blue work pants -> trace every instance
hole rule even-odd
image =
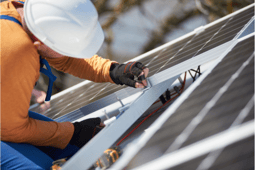
[[[66,148],[62,150],[57,148],[51,147],[41,147],[35,146],[28,144],[18,143],[14,143],[1,141],[1,155],[0,159],[1,163],[1,170],[49,170],[52,165],[52,162],[58,159],[69,157],[70,157],[76,153],[79,149],[78,147],[69,144]],[[47,117],[37,113],[30,111],[29,112],[29,117],[40,120],[47,121],[53,121],[53,120]]]

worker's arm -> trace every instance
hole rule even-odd
[[[149,72],[149,69],[145,67],[142,63],[138,62],[130,62],[126,64],[119,64],[113,61],[107,60],[109,59],[104,59],[96,55],[89,59],[78,59],[69,57],[53,58],[47,58],[48,63],[56,68],[56,69],[73,75],[78,77],[96,82],[109,82],[122,85],[127,85],[132,87],[141,88],[148,85],[147,84],[146,78]],[[134,80],[134,76],[138,77],[139,82]]]
[[[46,59],[49,63],[52,66],[58,70],[62,71],[63,72],[71,74],[77,77],[89,80],[96,82],[109,82],[114,83],[111,78],[109,73],[111,65],[114,62],[107,59],[104,59],[96,55],[95,54],[92,58],[88,59],[80,59],[68,57],[52,58],[47,57]]]
[[[109,82],[122,85],[126,85],[138,88],[142,88],[147,85],[146,78],[148,74],[149,69],[145,67],[142,63],[138,62],[130,62],[126,64],[118,64],[117,62],[111,61],[107,59],[104,59],[96,55],[89,59],[81,59],[69,57],[64,56],[56,52],[40,42],[36,41],[34,43],[40,55],[48,61],[50,65],[59,70],[63,72],[68,73],[81,78],[90,80],[96,82]],[[139,82],[133,79],[138,76]]]

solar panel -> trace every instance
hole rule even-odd
[[[128,165],[128,169],[138,167],[138,166],[151,161],[165,154],[172,153],[204,139],[226,130],[233,126],[247,122],[254,119],[253,111],[254,107],[254,36],[250,36],[250,37],[238,43],[211,72],[180,105],[170,118],[169,117],[161,127],[150,139],[142,149],[135,156]],[[190,163],[195,165],[198,160],[204,160],[205,157],[200,157]],[[225,148],[222,154],[228,151],[230,154],[234,154],[235,152]],[[247,154],[251,154],[249,151]]]
[[[59,122],[68,121],[73,121],[78,119],[93,112],[110,105],[115,103],[119,103],[118,99],[116,98],[122,99],[126,97],[141,91],[141,89],[136,89],[128,87],[123,89],[122,89],[109,95],[87,105],[70,113],[55,119],[55,120]],[[108,110],[107,114],[110,114]]]
[[[105,150],[115,143],[118,138],[147,110],[150,106],[168,87],[170,85],[186,70],[196,67],[201,64],[203,64],[213,59],[217,58],[220,54],[226,50],[226,44],[228,45],[233,44],[232,40],[230,43],[227,43],[209,51],[214,51],[214,55],[214,56],[204,53],[188,60],[166,70],[162,72],[158,73],[147,79],[148,82],[154,86],[149,86],[148,88],[143,90],[143,92],[139,98],[133,101],[125,112],[121,112],[117,117],[118,119],[112,124],[103,129],[99,134],[90,141],[91,142],[84,147],[63,167],[67,169],[75,166],[76,169],[86,168],[93,164],[96,160],[101,154]],[[156,77],[161,77],[163,76],[166,78],[159,81],[158,82]],[[90,153],[93,152],[93,155],[88,155],[85,153]],[[218,52],[219,55],[215,55]],[[92,146],[97,146],[96,148]]]
[[[158,159],[146,164],[136,168],[135,169],[139,170],[146,169],[150,170],[159,169],[172,169],[172,167],[176,167],[176,165],[179,165],[189,161],[195,158],[198,158],[210,152],[218,152],[218,150],[221,150],[226,148],[227,147],[240,141],[245,141],[245,139],[252,137],[254,134],[254,121],[249,121],[251,122],[244,123],[243,125],[239,125],[234,128],[232,128],[227,131],[222,132],[216,135],[210,137],[194,144],[187,147],[181,149],[175,152],[170,153],[163,156]],[[224,169],[228,166],[232,166],[230,162],[223,162],[225,163],[225,167],[221,168]],[[233,158],[235,158],[236,154],[234,156],[232,150],[230,150],[232,155],[228,157]],[[237,163],[236,159],[235,159],[231,161],[233,162],[233,164]],[[250,162],[248,166],[252,165],[254,161]],[[248,167],[245,165],[243,165],[241,169]],[[211,169],[210,167],[201,167],[204,168],[203,170],[210,168]],[[247,160],[243,160],[242,164],[246,163]],[[237,160],[242,160],[242,158],[238,158]],[[212,162],[208,161],[207,163],[209,164]],[[200,169],[200,165],[199,167],[196,169]],[[237,155],[242,155],[238,153]]]
[[[174,41],[160,47],[144,55],[145,57],[139,57],[135,59],[145,64],[150,70],[149,77],[159,72],[178,64],[202,53],[203,52],[230,41],[244,26],[249,21],[249,17],[254,15],[253,8],[251,5],[246,11],[226,17],[218,22],[204,27],[200,30],[196,30],[187,36],[177,41]],[[30,110],[43,114],[58,121],[73,120],[88,114],[86,106],[93,106],[94,109],[89,109],[90,113],[100,108],[95,106],[103,107],[115,102],[114,98],[118,95],[112,93],[114,93],[127,87],[125,86],[119,86],[108,83],[96,83],[90,82],[69,91],[63,92],[64,95],[56,95],[59,97],[54,97],[50,102],[50,108],[45,111],[41,110],[40,106],[32,107]],[[127,95],[121,97],[124,98],[140,91],[129,88],[125,90]],[[226,37],[225,32],[231,29],[231,34]],[[233,22],[233,17],[241,21],[237,23]],[[112,94],[110,101],[108,96]],[[220,42],[216,40],[220,38]]]
[[[114,144],[119,137],[143,114],[168,87],[170,83],[170,85],[187,69],[191,68],[196,67],[201,64],[204,64],[212,59],[210,55],[204,54],[195,57],[191,59],[186,62],[181,63],[177,66],[173,68],[170,68],[164,71],[156,74],[154,76],[147,78],[148,82],[154,86],[150,86],[146,89],[144,89],[142,95],[134,101],[129,105],[127,110],[118,114],[117,118],[114,123],[106,127],[96,136],[87,144],[73,157],[67,162],[63,168],[68,169],[74,166],[76,170],[80,169],[87,168],[95,162],[96,160],[103,152],[105,150]],[[161,77],[163,76],[167,78],[160,81],[156,81],[155,77]],[[224,52],[227,48],[222,48]],[[216,54],[213,59],[217,58]],[[168,74],[164,74],[167,70]],[[93,153],[89,155],[85,153]],[[218,51],[217,49],[211,51]],[[203,60],[200,59],[203,58]]]
[[[210,169],[229,169],[233,170],[248,169],[253,169],[254,165],[254,137],[250,137],[246,139],[228,146],[226,147],[217,159],[213,165]]]
[[[209,49],[216,47],[219,43],[226,42],[233,39],[244,26],[244,25],[248,23],[248,22],[254,15],[254,11],[253,7],[250,8],[234,16],[227,21],[226,25],[221,27],[221,29],[206,45],[199,53],[203,53],[203,52],[208,50]]]
[[[253,152],[254,148],[253,143],[254,142],[253,137],[250,137],[246,139],[230,145],[226,147],[219,157],[217,159],[213,166],[209,169],[215,169],[220,170],[218,169],[225,170],[229,170],[229,169],[233,170],[248,169],[252,169],[253,167]],[[171,170],[179,170],[196,169],[201,170],[197,167],[201,166],[201,162],[210,154],[206,154],[190,161],[188,161],[182,164],[175,167],[172,167]],[[233,161],[232,160],[235,160],[235,163],[230,164],[228,163]]]

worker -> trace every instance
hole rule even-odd
[[[147,85],[146,78],[149,71],[142,63],[136,62],[132,62],[125,64],[120,64],[116,62],[101,58],[96,54],[103,42],[104,38],[103,32],[98,20],[97,12],[92,3],[88,0],[49,0],[51,1],[34,0],[20,1],[10,0],[1,3],[0,30],[1,28],[1,142],[1,170],[22,169],[49,169],[53,161],[62,158],[71,156],[89,141],[104,126],[101,122],[100,118],[93,118],[74,123],[68,122],[56,122],[45,116],[29,111],[29,105],[32,91],[36,82],[39,77],[39,70],[49,76],[49,87],[52,87],[52,83],[56,78],[51,74],[49,65],[63,72],[71,74],[78,77],[96,82],[107,82],[141,88]],[[46,100],[50,100],[51,88],[48,88]],[[137,77],[142,81],[135,81],[133,77]],[[45,65],[47,69],[40,67],[40,65]]]

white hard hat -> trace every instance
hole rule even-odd
[[[29,29],[39,40],[52,49],[60,54],[72,57],[81,58],[90,58],[98,51],[102,44],[104,40],[104,35],[101,27],[98,21],[98,15],[96,10],[94,6],[90,0],[26,0],[24,7],[24,11],[25,21]]]

